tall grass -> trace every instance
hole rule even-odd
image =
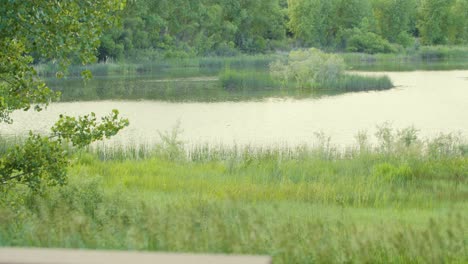
[[[454,214],[432,211],[409,211],[358,209],[286,202],[246,204],[222,201],[208,201],[202,196],[190,196],[160,195],[134,198],[132,194],[124,189],[116,190],[110,193],[102,193],[100,179],[93,179],[70,185],[47,198],[29,197],[22,220],[14,219],[12,210],[2,209],[0,246],[30,246],[158,251],[212,253],[253,254],[271,255],[274,263],[462,263],[467,261],[466,253],[465,234],[467,227],[466,215]]]
[[[342,56],[351,69],[358,70],[381,71],[401,71],[424,70],[445,70],[468,69],[468,48],[465,46],[424,46],[411,49],[403,53],[391,54],[379,54],[345,53]]]
[[[376,77],[368,76],[362,76],[354,74],[346,74],[338,78],[332,79],[328,79],[316,85],[318,89],[322,89],[340,92],[353,92],[364,91],[383,90],[387,90],[393,88],[394,86],[392,82],[388,76],[380,76]]]
[[[281,88],[281,84],[271,78],[269,72],[265,71],[239,71],[231,70],[229,68],[220,73],[219,77],[222,87],[227,90],[244,90],[267,89],[276,89]]]
[[[316,145],[293,148],[211,147],[205,145],[185,150],[177,137],[177,131],[162,135],[162,143],[156,147],[103,149],[99,148],[79,153],[70,171],[69,185],[61,188],[52,188],[39,196],[20,186],[0,193],[0,246],[29,246],[218,253],[256,254],[271,255],[276,263],[465,263],[468,259],[466,240],[467,225],[468,161],[465,138],[452,134],[444,135],[429,140],[419,139],[414,127],[395,131],[386,124],[377,130],[375,144],[370,144],[370,137],[361,132],[357,137],[357,144],[345,149],[335,148],[325,135],[317,135],[321,140]]]

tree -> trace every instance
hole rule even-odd
[[[61,71],[56,74],[62,76],[68,65],[76,60],[84,64],[95,61],[95,55],[101,32],[116,22],[115,13],[123,9],[125,3],[120,0],[96,0],[92,1],[70,0],[66,1],[54,0],[23,1],[17,0],[2,0],[0,7],[0,122],[13,123],[10,114],[16,110],[29,110],[32,106],[35,111],[40,111],[52,101],[58,98],[59,94],[49,89],[43,81],[39,79],[33,65],[33,55],[38,60],[52,61],[60,65]],[[98,121],[94,113],[83,117],[73,117],[61,116],[59,120],[53,127],[50,135],[30,134],[23,144],[9,149],[0,159],[0,187],[7,187],[17,183],[25,184],[35,191],[46,185],[60,185],[66,182],[66,169],[68,162],[67,142],[74,147],[83,147],[97,140],[110,137],[128,125],[128,120],[119,118],[118,111],[114,110],[111,114]],[[85,77],[90,77],[90,73],[85,71],[81,74]]]
[[[232,55],[239,51],[250,52],[262,52],[274,48],[277,43],[285,39],[286,34],[285,19],[285,13],[280,4],[280,0],[259,0],[255,1],[235,0],[139,0],[128,4],[122,14],[123,28],[113,28],[105,32],[100,50],[99,58],[103,60],[110,56],[116,58],[121,57],[121,47],[123,47],[126,54],[131,56],[140,50],[149,49],[157,51],[165,56],[210,55]]]
[[[468,0],[456,0],[452,6],[450,12],[451,13],[450,18],[450,23],[449,28],[447,33],[450,44],[468,44]]]
[[[339,39],[344,31],[358,27],[364,19],[371,20],[371,7],[368,0],[288,0],[289,8],[289,28],[294,33],[296,38],[300,39],[303,43],[317,47],[328,48],[332,47],[345,48],[340,46]]]
[[[323,39],[329,39],[332,33],[327,29],[331,15],[331,7],[332,1],[311,0],[288,0],[288,11],[289,19],[288,25],[291,31],[295,36],[298,39],[305,44],[315,46],[321,46],[325,44]]]
[[[418,28],[420,32],[421,36],[421,40],[422,44],[427,45],[438,45],[449,44],[449,40],[447,34],[449,30],[450,12],[450,8],[453,4],[455,0],[421,0],[421,3],[419,7],[419,11]]]
[[[258,0],[254,1],[240,1],[239,10],[226,10],[230,17],[238,17],[237,25],[238,29],[236,33],[234,42],[239,49],[246,52],[262,52],[268,49],[269,43],[272,40],[283,40],[285,36],[284,18],[278,0]],[[241,13],[241,16],[236,15]]]
[[[373,4],[374,14],[377,25],[377,32],[383,37],[393,43],[397,43],[407,47],[412,42],[411,35],[416,31],[416,27],[415,23],[417,4],[416,0],[374,0]]]

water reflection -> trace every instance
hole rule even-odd
[[[173,102],[195,102],[256,101],[273,97],[286,97],[298,99],[315,98],[340,94],[345,91],[326,87],[318,91],[313,91],[306,89],[286,88],[261,80],[268,79],[268,65],[275,57],[248,58],[218,59],[207,59],[199,61],[188,61],[176,64],[152,63],[137,65],[94,65],[92,70],[96,78],[84,82],[80,77],[76,77],[82,69],[78,68],[71,72],[70,77],[65,79],[47,78],[47,82],[52,89],[62,92],[62,102],[83,101],[114,100],[157,100]],[[458,59],[452,59],[448,61],[440,60],[395,61],[389,60],[360,61],[358,58],[349,65],[352,70],[379,71],[379,70],[396,71],[421,69],[428,70],[468,69],[468,60],[462,58]],[[243,87],[225,88],[219,78],[221,72],[227,69],[231,69],[237,72],[254,72],[259,79],[247,88]]]
[[[194,144],[208,143],[213,144],[249,144],[260,145],[283,144],[294,145],[314,142],[314,132],[321,131],[330,136],[335,144],[351,144],[358,131],[366,130],[372,133],[377,125],[389,120],[397,129],[413,125],[420,130],[421,136],[434,136],[439,133],[459,131],[468,136],[468,79],[468,71],[430,72],[421,72],[385,72],[399,88],[378,92],[353,93],[317,99],[271,98],[258,101],[238,102],[187,102],[177,103],[157,101],[118,101],[57,103],[50,106],[48,110],[40,113],[26,112],[16,112],[12,115],[16,122],[11,126],[0,125],[0,133],[12,135],[25,133],[30,129],[37,131],[46,132],[52,123],[56,121],[60,113],[74,115],[83,114],[93,111],[99,114],[104,114],[116,108],[131,121],[131,126],[111,142],[129,142],[151,144],[159,140],[158,131],[168,131],[180,120],[181,128],[184,132],[180,137],[185,141]],[[108,90],[113,85],[102,83]],[[373,75],[383,73],[366,73]]]
[[[329,89],[323,89],[319,91],[312,91],[307,89],[303,89],[257,86],[257,87],[225,89],[217,76],[205,76],[189,77],[166,79],[158,79],[160,76],[148,75],[124,76],[115,76],[97,77],[91,80],[85,81],[79,78],[70,78],[62,80],[49,79],[48,83],[51,88],[62,93],[62,102],[83,101],[116,100],[156,100],[174,102],[212,102],[235,101],[257,101],[265,98],[274,97],[290,97],[298,99],[309,98],[315,98],[323,96],[340,94],[340,91]]]

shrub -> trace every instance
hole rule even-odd
[[[378,35],[372,32],[365,32],[358,28],[355,28],[350,30],[346,30],[343,34],[344,41],[346,44],[346,50],[350,52],[361,52],[373,54],[378,53],[394,53],[398,51],[396,47],[389,42]]]
[[[159,132],[160,140],[161,138],[161,143],[157,151],[166,159],[171,160],[176,160],[184,158],[184,142],[180,138],[183,131],[180,127],[180,120],[178,120],[176,125],[172,129],[169,133],[169,131],[163,132]]]
[[[279,61],[273,62],[270,66],[270,72],[273,77],[281,81],[283,85],[291,81],[292,81],[302,88],[311,88],[317,84],[328,80],[335,79],[342,75],[345,69],[345,65],[344,61],[340,56],[333,54],[328,54],[314,48],[306,50],[298,50],[290,52],[286,63]]]
[[[316,90],[321,89],[322,91],[339,92],[365,91],[374,90],[380,90],[389,89],[393,87],[391,80],[387,77],[374,77],[345,74],[345,64],[343,58],[335,54],[328,54],[313,48],[308,50],[298,50],[290,52],[287,61],[278,60],[270,64],[270,73],[275,80],[280,82],[283,87],[290,86],[295,86],[299,88],[311,88]]]

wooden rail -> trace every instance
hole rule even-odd
[[[11,248],[0,248],[0,264],[157,264],[210,264],[232,264],[236,263],[247,264],[268,264],[272,263],[270,257],[256,256],[240,256],[218,255],[175,254],[154,253],[111,251],[72,250],[52,249],[33,249]]]

